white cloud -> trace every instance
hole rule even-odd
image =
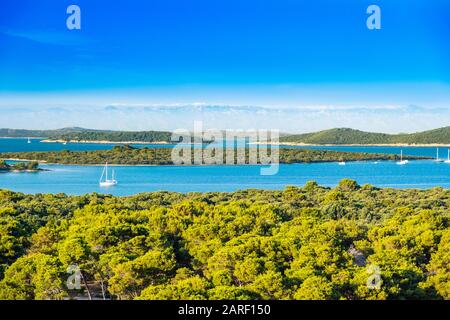
[[[77,106],[59,105],[40,107],[19,106],[13,107],[0,107],[4,116],[0,120],[0,127],[43,129],[58,128],[69,126],[76,126],[97,129],[132,130],[172,130],[178,128],[192,129],[194,121],[204,121],[204,128],[231,129],[247,129],[251,128],[272,129],[278,129],[283,132],[309,132],[338,127],[349,127],[362,130],[388,133],[421,131],[450,125],[450,108],[428,108],[414,105],[400,106],[391,105],[370,107],[360,106],[336,106],[330,105],[287,107],[270,107],[193,103],[189,104],[156,105],[134,104],[109,104],[101,106]]]

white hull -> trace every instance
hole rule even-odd
[[[110,179],[108,179],[108,164],[107,162],[103,170],[102,175],[99,182],[100,187],[109,187],[117,185],[118,183],[114,176],[114,171],[113,169],[112,178]],[[105,178],[103,181],[103,177],[105,176]]]
[[[439,148],[437,148],[437,150],[435,162],[441,163],[439,162],[444,162],[444,160],[439,158]]]
[[[347,165],[346,164],[345,162],[339,162],[338,165],[343,166]]]
[[[400,161],[399,161],[395,164],[400,165],[404,165],[408,164],[409,161],[407,160],[403,160],[403,152],[401,149]]]
[[[101,187],[108,187],[113,186],[118,184],[119,183],[115,180],[111,180],[113,181],[104,181],[99,183]]]

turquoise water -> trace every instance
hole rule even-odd
[[[94,192],[122,195],[130,195],[142,192],[165,190],[183,192],[232,191],[251,188],[264,189],[282,189],[289,185],[303,186],[307,181],[315,180],[321,185],[333,187],[343,178],[351,178],[362,184],[368,183],[379,187],[427,189],[438,186],[450,189],[450,164],[427,161],[411,161],[408,165],[398,166],[394,161],[384,161],[377,163],[371,161],[349,163],[345,166],[340,166],[336,163],[280,165],[279,174],[272,176],[260,176],[261,166],[150,166],[146,167],[120,166],[114,168],[119,183],[116,187],[100,188],[98,183],[103,167],[91,166],[43,165],[40,167],[50,170],[34,173],[0,173],[0,189],[7,189],[27,193],[53,193],[82,194]],[[39,140],[34,140],[29,145],[25,139],[0,139],[0,152],[11,151],[42,151],[67,149],[74,150],[110,149],[113,145],[67,144],[39,143]],[[399,153],[401,148],[395,147],[310,147],[324,149],[389,153]],[[402,148],[405,154],[435,156],[437,148],[425,147]],[[447,153],[446,149],[441,148],[441,158]]]
[[[100,144],[72,143],[68,143],[65,145],[61,143],[47,143],[39,142],[43,139],[31,139],[31,144],[27,143],[27,139],[21,138],[0,138],[0,152],[21,152],[44,151],[58,151],[65,150],[78,151],[101,150],[105,150],[109,149],[118,144]],[[285,146],[287,148],[301,148],[325,150],[332,150],[350,152],[386,153],[391,154],[400,154],[401,149],[405,155],[422,156],[436,157],[436,147],[395,147],[373,146],[309,146],[301,147],[293,146],[289,147]],[[172,148],[174,144],[134,144],[131,146],[142,148],[142,147],[153,148]],[[440,158],[447,158],[447,151],[450,147],[440,147]],[[249,145],[254,147],[255,145]]]
[[[51,170],[34,173],[0,173],[0,189],[6,189],[28,193],[52,193],[83,194],[92,192],[107,193],[118,195],[128,195],[149,191],[166,190],[182,192],[231,191],[250,188],[267,189],[282,189],[289,185],[303,186],[307,181],[314,180],[325,186],[334,186],[342,179],[346,177],[357,180],[360,184],[368,183],[381,187],[426,189],[438,186],[450,189],[450,164],[438,163],[431,161],[414,161],[405,166],[399,166],[391,161],[384,161],[377,164],[370,162],[359,162],[349,163],[345,166],[340,166],[336,163],[306,164],[280,165],[279,174],[272,176],[260,176],[260,166],[213,166],[185,167],[181,166],[115,167],[116,175],[119,182],[117,186],[106,188],[100,188],[98,183],[103,167],[68,166],[60,165],[45,165],[41,167]]]
[[[68,143],[64,145],[63,143],[49,143],[39,142],[43,139],[30,139],[31,143],[28,143],[28,139],[20,138],[0,138],[0,152],[28,152],[51,151],[59,151],[63,150],[78,151],[103,150],[108,150],[118,144],[113,144],[84,143]],[[131,146],[137,147],[160,148],[171,148],[175,145],[169,144],[135,144]]]
[[[399,154],[403,150],[403,155],[420,156],[424,156],[431,157],[435,158],[437,154],[437,147],[406,147],[394,146],[396,147],[388,146],[308,146],[303,148],[313,149],[320,150],[330,150],[348,152],[361,152],[374,153],[395,154]],[[439,147],[439,157],[442,159],[447,159],[449,146],[447,147]]]

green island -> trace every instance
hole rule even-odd
[[[172,148],[137,148],[127,145],[123,146],[116,146],[109,150],[89,151],[68,151],[34,152],[0,153],[0,159],[27,160],[58,164],[95,165],[103,164],[107,162],[111,164],[122,165],[172,165]],[[397,160],[401,157],[397,155],[389,154],[378,154],[354,152],[343,152],[323,150],[296,149],[281,148],[279,152],[280,163],[290,164],[297,163],[332,162],[340,161]],[[424,159],[430,159],[426,157],[404,156],[403,159],[413,160]],[[248,163],[249,158],[248,149],[246,149],[245,163]],[[235,163],[239,149],[235,153]],[[225,158],[225,150],[223,153]]]
[[[172,132],[152,131],[84,131],[79,132],[72,132],[59,135],[53,135],[49,138],[49,142],[53,140],[57,141],[94,142],[92,141],[103,142],[135,142],[158,143],[171,143]]]
[[[284,133],[280,138],[280,142],[286,144],[336,145],[446,145],[450,145],[450,126],[431,130],[409,134],[393,134],[366,132],[348,128],[338,128],[303,134],[294,134]],[[0,129],[0,137],[41,137],[46,138],[46,142],[69,142],[125,143],[138,142],[145,143],[171,143],[171,137],[172,133],[168,131],[121,131],[88,129],[76,127],[70,127],[61,129],[49,130],[38,130],[8,129],[6,128]]]
[[[0,160],[0,172],[11,172],[9,171],[18,172],[36,172],[41,170],[43,170],[39,168],[39,163],[35,161],[27,162],[19,162],[12,164],[7,164],[4,160]]]
[[[391,134],[367,132],[346,128],[339,128],[310,133],[294,135],[288,135],[280,137],[280,142],[288,144],[303,144],[322,145],[326,144],[335,145],[392,145],[400,144],[407,145],[450,145],[450,126],[442,128],[421,132],[410,134]]]
[[[21,137],[33,137],[46,138],[48,142],[66,141],[93,142],[123,142],[170,143],[172,133],[167,131],[123,131],[101,130],[88,129],[76,127],[65,128],[52,130],[32,130],[18,129],[0,128],[0,137],[10,137],[14,138]]]
[[[27,137],[36,138],[43,138],[62,135],[69,133],[73,133],[85,131],[98,131],[96,130],[90,130],[78,127],[69,127],[65,128],[51,130],[38,130],[18,129],[4,128],[0,128],[0,137],[19,138]]]
[[[369,185],[359,186],[355,181],[344,179],[333,189],[322,187],[312,181],[301,187],[289,187],[279,191],[246,190],[229,193],[194,193],[184,194],[168,192],[145,193],[127,197],[93,194],[78,196],[44,194],[28,195],[0,189],[0,299],[200,299],[436,299],[450,299],[450,191],[442,188],[426,190],[379,189]],[[67,288],[68,270],[77,271],[82,280],[79,290]]]
[[[43,138],[42,142],[65,142],[88,143],[119,143],[126,144],[128,143],[157,144],[176,143],[189,140],[196,143],[209,143],[210,141],[201,139],[200,137],[182,136],[178,136],[177,140],[172,140],[172,133],[168,131],[124,131],[102,130],[88,129],[77,127],[69,127],[65,128],[52,130],[34,130],[18,129],[0,128],[0,137],[9,138],[17,138],[21,137],[36,138]]]

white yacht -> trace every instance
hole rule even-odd
[[[103,170],[102,175],[100,179],[99,183],[101,187],[106,187],[113,186],[118,184],[118,182],[119,181],[115,180],[115,173],[113,169],[112,171],[112,175],[111,179],[108,179],[108,164],[107,162]],[[103,177],[105,177],[105,180],[103,180]]]
[[[436,157],[435,161],[438,162],[443,162],[443,160],[439,158],[439,149],[438,147],[436,153]]]
[[[397,165],[405,165],[410,161],[406,160],[403,160],[403,150],[401,150],[401,156],[400,154],[401,158],[400,161],[397,162]]]
[[[447,160],[443,161],[446,163],[450,164],[450,149],[448,149],[448,156]]]

